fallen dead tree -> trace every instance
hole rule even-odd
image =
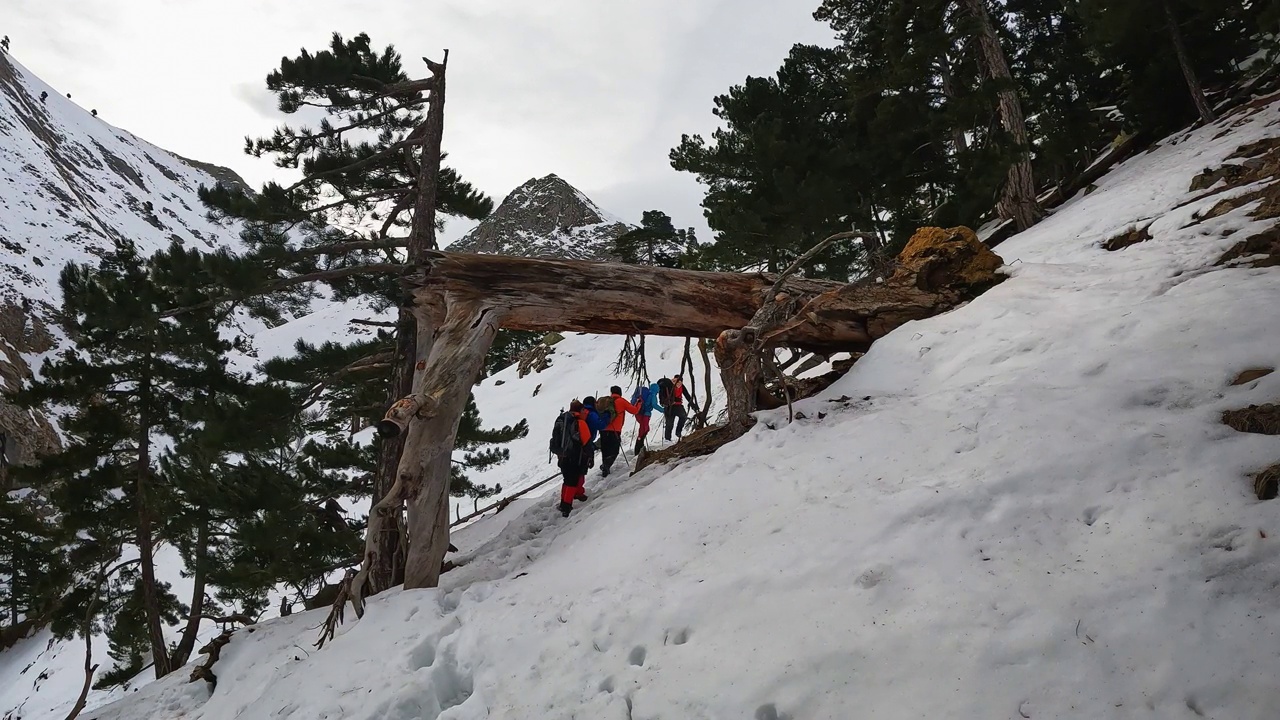
[[[967,228],[933,229],[920,230],[899,259],[896,270],[884,283],[848,284],[758,273],[716,273],[571,260],[539,259],[424,251],[419,268],[407,277],[418,327],[412,394],[399,401],[378,428],[385,436],[403,438],[404,448],[392,488],[370,513],[363,566],[345,585],[357,615],[363,614],[363,589],[382,535],[398,532],[390,511],[404,502],[408,508],[405,588],[435,587],[448,546],[450,459],[458,424],[471,387],[480,375],[486,353],[499,329],[724,338],[726,330],[737,334],[740,348],[715,348],[729,387],[730,418],[744,418],[757,406],[756,393],[762,385],[740,366],[769,362],[760,359],[763,349],[787,346],[826,355],[838,352],[864,353],[874,340],[901,324],[945,311],[997,282],[998,257],[981,245]],[[709,433],[719,441],[737,431]]]
[[[945,312],[985,291],[1003,278],[995,273],[1003,261],[979,241],[971,229],[961,228],[920,228],[898,257],[894,273],[882,282],[846,284],[803,302],[792,291],[792,285],[784,278],[770,290],[749,324],[720,333],[715,348],[729,407],[727,424],[735,437],[750,428],[752,412],[759,408],[765,373],[774,362],[771,348],[797,335],[818,335],[853,326],[868,334],[868,344],[906,323]],[[787,403],[791,400],[790,390],[785,390]]]

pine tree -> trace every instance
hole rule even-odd
[[[543,341],[543,334],[535,332],[514,330],[500,329],[491,345],[485,361],[485,376],[491,375],[518,362],[520,355],[539,344]],[[460,425],[459,432],[459,439],[464,436]]]
[[[505,426],[499,429],[484,429],[474,396],[470,396],[461,418],[454,450],[463,452],[463,459],[454,461],[450,485],[450,494],[454,496],[484,498],[501,492],[501,485],[489,486],[478,485],[467,477],[466,470],[485,470],[509,460],[510,450],[489,446],[503,444],[528,436],[528,420],[522,419],[514,426]]]
[[[414,265],[426,251],[436,247],[437,212],[480,220],[492,210],[492,200],[466,183],[452,169],[440,167],[446,65],[427,61],[430,78],[409,79],[393,46],[376,53],[367,34],[347,40],[335,33],[327,50],[282,59],[281,66],[267,77],[267,87],[276,94],[281,112],[292,115],[302,109],[325,114],[315,127],[281,126],[271,137],[245,141],[248,154],[271,157],[281,167],[301,170],[304,178],[287,187],[269,183],[254,198],[226,187],[201,189],[202,200],[219,211],[269,227],[249,264],[266,266],[275,277],[245,276],[235,288],[239,294],[284,289],[312,281],[326,281],[339,297],[380,297],[382,308],[398,306],[393,353],[382,400],[383,409],[411,392],[417,323],[395,278]],[[399,533],[380,535],[367,587],[360,592],[378,592],[401,581]],[[380,500],[393,485],[403,441],[399,438],[383,442],[373,482],[373,502]],[[288,227],[307,231],[308,239],[298,248],[281,229]]]
[[[30,628],[41,625],[56,608],[57,603],[70,580],[67,563],[61,549],[62,534],[54,516],[55,510],[36,492],[17,492],[0,495],[0,650],[7,648],[12,642],[25,635]]]
[[[868,161],[857,153],[860,127],[849,121],[843,60],[838,50],[797,45],[774,78],[751,78],[715,99],[715,113],[724,124],[708,141],[700,136],[686,136],[670,154],[673,168],[692,173],[708,188],[702,205],[715,236],[714,243],[699,250],[700,262],[724,269],[761,268],[776,272],[829,234],[854,227],[877,228],[882,218],[874,210],[877,191],[866,169]],[[866,270],[863,249],[846,245],[830,248],[809,269],[819,276],[846,279]]]
[[[1237,72],[1235,64],[1256,48],[1260,7],[1215,0],[1164,0],[1154,3],[1137,0],[1080,0],[1079,7],[1091,43],[1107,64],[1117,68],[1123,80],[1124,100],[1122,107],[1131,124],[1138,128],[1168,129],[1197,116],[1206,122],[1214,116],[1204,89],[1222,84]]]
[[[115,573],[80,587],[78,606],[62,603],[61,612],[75,618],[87,615],[91,603],[110,616],[109,625],[130,627],[120,635],[142,640],[153,659],[157,678],[173,669],[162,627],[176,601],[155,576],[154,549],[163,537],[161,526],[172,492],[158,472],[158,447],[168,438],[177,437],[188,422],[183,411],[201,395],[220,391],[229,378],[222,355],[229,346],[221,337],[213,311],[187,313],[175,320],[159,317],[162,310],[202,298],[202,257],[175,244],[149,261],[140,257],[132,244],[121,240],[95,267],[69,264],[60,277],[66,328],[77,344],[43,366],[41,380],[21,393],[21,402],[66,408],[62,428],[74,439],[63,451],[41,459],[34,471],[54,480],[51,495],[67,528],[75,529],[70,550],[73,568],[117,566]],[[119,563],[127,545],[137,549],[136,562]],[[124,591],[139,594],[134,603],[117,602]],[[121,648],[120,657],[133,658],[134,650]]]
[[[681,267],[682,261],[687,254],[698,249],[693,229],[676,229],[669,216],[660,211],[650,210],[643,213],[641,226],[620,236],[613,241],[611,252],[624,263],[652,265],[666,267]]]

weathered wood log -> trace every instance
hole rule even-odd
[[[761,348],[779,344],[780,339],[801,335],[803,328],[816,335],[854,325],[863,328],[872,341],[909,321],[934,316],[976,296],[1002,279],[995,273],[1003,261],[981,243],[970,229],[961,227],[952,229],[920,228],[898,257],[896,270],[884,283],[853,283],[819,295],[797,309],[788,285],[760,309],[741,330],[726,330],[717,338],[716,353],[728,402],[728,425],[731,432],[741,434],[751,427],[750,414],[759,408],[759,393],[764,368],[759,357]]]
[[[774,274],[705,272],[599,262],[433,252],[426,252],[422,269],[407,278],[418,303],[472,301],[507,310],[502,328],[540,332],[573,331],[603,334],[632,334],[716,338],[723,330],[743,328],[761,306],[776,278]],[[798,327],[795,332],[775,338],[774,342],[822,352],[865,351],[871,338],[856,321],[837,329]],[[800,303],[844,286],[839,282],[794,278],[787,281],[788,290]]]
[[[409,426],[395,484],[403,486],[408,507],[408,550],[405,569],[405,588],[436,587],[448,544],[449,519],[448,506],[451,457],[458,425],[472,387],[482,372],[485,356],[505,317],[507,309],[493,306],[487,301],[464,300],[450,303],[444,322],[439,328],[432,352],[415,387],[427,412],[419,411]]]
[[[894,274],[883,283],[847,285],[819,296],[806,303],[792,319],[764,337],[766,343],[795,335],[800,327],[809,327],[811,333],[841,327],[851,322],[860,323],[873,341],[908,322],[937,315],[977,296],[1003,279],[996,271],[1004,261],[980,242],[969,227],[950,228],[920,228],[900,254]]]

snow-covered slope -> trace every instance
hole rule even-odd
[[[146,255],[177,241],[204,249],[239,244],[237,228],[223,228],[209,221],[196,193],[200,185],[243,182],[229,170],[184,160],[100,119],[40,80],[7,53],[0,53],[0,388],[12,389],[37,368],[44,356],[60,348],[66,341],[53,318],[61,302],[57,278],[67,262],[89,263],[120,238],[132,241]],[[12,408],[0,398],[0,428],[15,444],[9,460],[19,462],[54,446],[57,438],[49,425]]]
[[[618,218],[602,210],[584,194],[556,175],[551,174],[544,177],[531,179],[509,193],[492,214],[447,249],[458,252],[475,252],[523,256],[580,259],[606,259],[610,257],[612,241],[633,228]]]
[[[0,171],[5,179],[0,182],[0,301],[19,302],[25,298],[44,310],[58,306],[57,276],[67,261],[91,262],[99,251],[119,238],[133,241],[145,255],[176,240],[210,249],[238,241],[237,235],[209,221],[195,193],[201,184],[242,183],[231,171],[215,168],[219,177],[94,116],[31,74],[7,53],[0,53]]]
[[[1231,387],[1242,368],[1280,365],[1280,268],[1215,267],[1224,250],[1266,225],[1246,217],[1253,204],[1196,224],[1192,217],[1217,201],[1186,192],[1192,176],[1252,139],[1280,133],[1280,113],[1274,104],[1244,121],[1237,115],[1131,160],[1033,229],[999,247],[1013,277],[958,311],[901,328],[882,340],[834,388],[799,405],[808,418],[786,425],[784,413],[767,413],[751,433],[712,456],[587,483],[593,499],[564,521],[549,494],[472,526],[456,536],[465,565],[445,575],[439,590],[384,593],[321,652],[309,649],[320,613],[296,615],[237,635],[221,656],[216,692],[176,675],[92,714],[96,720],[248,718],[627,718],[1110,718],[1270,720],[1280,716],[1275,674],[1280,667],[1280,505],[1254,500],[1247,475],[1280,459],[1280,437],[1235,432],[1219,422],[1222,410],[1280,399],[1280,372]],[[535,376],[483,390],[482,412],[504,392],[513,406],[542,381],[546,415],[595,380],[570,373],[558,388]],[[1115,253],[1100,249],[1102,241],[1150,220],[1153,239]]]

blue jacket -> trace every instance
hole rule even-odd
[[[655,383],[647,387],[639,387],[633,394],[631,402],[640,406],[639,415],[649,417],[655,409],[660,413],[664,412],[662,408],[658,403],[658,391],[657,384]]]
[[[605,428],[608,424],[600,416],[595,409],[594,404],[588,405],[584,403],[584,407],[588,410],[586,422],[591,432],[590,442],[594,442],[599,432]]]

